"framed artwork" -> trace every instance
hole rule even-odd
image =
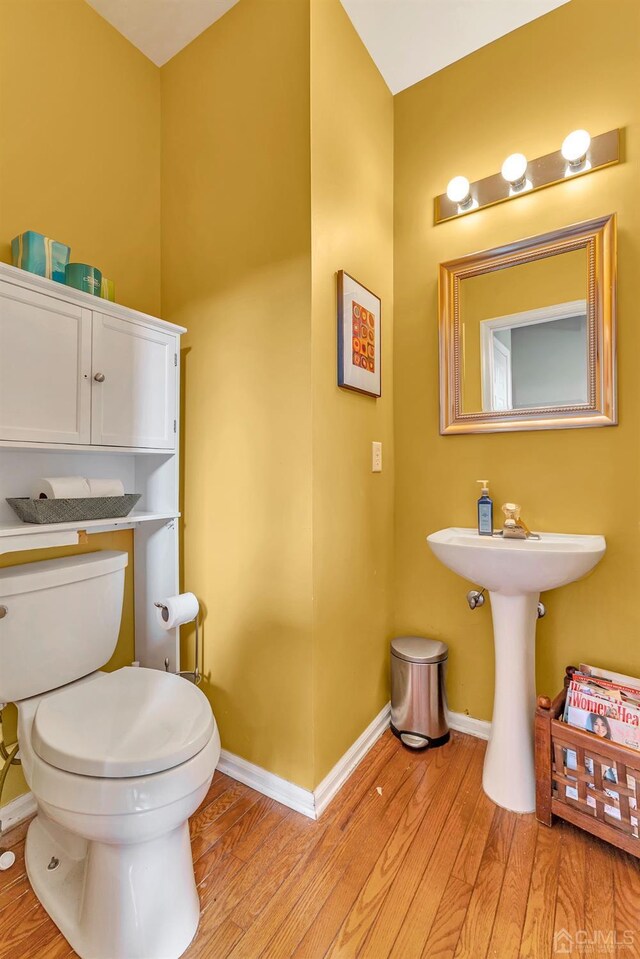
[[[375,397],[381,397],[381,301],[377,296],[344,271],[339,271],[337,275],[338,351],[338,386]]]

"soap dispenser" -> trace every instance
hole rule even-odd
[[[493,502],[489,495],[488,480],[476,480],[481,486],[481,495],[477,502],[478,522],[477,526],[479,535],[493,536]]]

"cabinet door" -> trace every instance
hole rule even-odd
[[[92,444],[163,449],[175,449],[176,384],[177,344],[175,335],[104,314],[93,312],[93,366],[91,440]]]
[[[91,312],[79,306],[0,280],[0,440],[71,444],[86,444],[90,443],[91,349]]]

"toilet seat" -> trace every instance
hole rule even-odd
[[[32,726],[32,743],[34,751],[45,763],[67,773],[103,779],[119,779],[157,774],[184,763],[199,753],[212,738],[215,723],[209,702],[199,689],[179,676],[161,671],[136,667],[126,667],[111,673],[96,673],[83,682],[73,684],[45,697],[38,705]]]

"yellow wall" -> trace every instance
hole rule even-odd
[[[291,3],[244,0],[163,68],[163,308],[165,317],[188,327],[184,343],[184,582],[202,598],[207,608],[204,688],[215,710],[225,748],[305,787],[315,786],[381,708],[388,697],[386,651],[391,625],[392,499],[392,98],[337,0]],[[377,401],[341,391],[336,386],[336,269],[347,269],[382,296],[384,307],[384,400]],[[384,442],[385,473],[370,475],[371,440]],[[354,149],[342,148],[347,130]]]
[[[460,311],[463,349],[462,364],[462,404],[464,412],[476,412],[482,410],[481,344],[481,323],[486,320],[585,298],[587,294],[587,252],[582,249],[500,270],[464,279],[460,284]]]
[[[189,328],[184,341],[184,582],[206,605],[204,688],[213,705],[225,748],[303,786],[313,786],[311,655],[311,257],[309,106],[309,2],[243,0],[162,69],[163,123],[163,316]]]
[[[30,228],[71,244],[71,260],[93,263],[115,282],[118,302],[155,314],[160,310],[160,79],[159,70],[81,0],[1,0],[0,11],[0,260],[11,262],[10,239]],[[86,547],[0,555],[0,567],[100,549],[124,549],[130,554],[121,632],[116,653],[106,668],[116,668],[133,660],[132,533],[120,532],[91,536]],[[27,789],[18,766],[10,771],[2,798],[3,805]],[[15,711],[4,712],[6,739],[15,738]]]
[[[428,532],[450,525],[475,525],[476,477],[489,477],[496,507],[506,500],[518,501],[531,528],[606,534],[608,555],[590,577],[547,596],[548,616],[537,625],[537,685],[540,692],[557,692],[565,664],[584,658],[637,674],[640,615],[636,599],[640,568],[638,541],[639,433],[640,395],[636,387],[640,334],[636,316],[640,287],[638,270],[640,206],[640,63],[636,41],[640,32],[640,8],[635,0],[574,0],[399,94],[395,99],[395,253],[396,629],[433,635],[450,643],[449,691],[452,709],[489,720],[493,689],[491,622],[488,607],[471,614],[465,603],[466,584],[436,561],[424,543]],[[439,262],[616,211],[619,216],[619,378],[620,424],[617,428],[441,437],[438,432],[437,269]],[[581,126],[596,134],[617,126],[625,128],[625,163],[434,228],[431,201],[461,169],[474,180],[497,171],[506,155],[517,150],[534,157],[557,149],[568,131]],[[494,90],[495,97],[480,96],[482,90]]]
[[[393,98],[353,28],[339,0],[311,0],[311,145],[313,381],[313,535],[315,784],[319,782],[357,738],[388,699],[388,647],[392,626],[393,488],[393,206]],[[343,268],[382,298],[382,399],[377,399],[339,389],[336,384],[336,270]],[[371,440],[383,442],[383,473],[371,474]]]
[[[71,261],[94,264],[115,282],[118,302],[156,315],[160,308],[160,71],[82,0],[1,0],[0,9],[0,259],[11,263],[10,239],[29,228],[71,245]]]

